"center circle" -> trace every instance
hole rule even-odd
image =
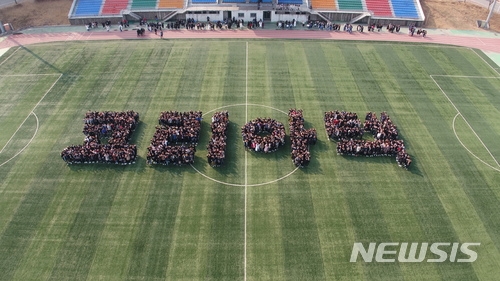
[[[277,182],[288,177],[300,168],[296,167],[291,171],[285,175],[279,178],[266,182],[254,184],[238,184],[221,181],[213,178],[205,174],[199,170],[192,164],[189,165],[198,173],[204,177],[212,181],[222,184],[230,186],[244,187],[245,186],[250,187],[257,186],[261,186]],[[255,104],[234,104],[232,105],[228,105],[217,108],[204,113],[203,116],[204,116],[213,112],[232,107],[247,106],[253,106],[262,107],[274,110],[279,112],[283,114],[288,117],[288,113],[284,111],[270,106]],[[246,119],[245,122],[249,122]],[[249,153],[247,150],[245,153]]]

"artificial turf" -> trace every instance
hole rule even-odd
[[[408,280],[495,280],[500,274],[500,148],[498,141],[500,134],[500,77],[491,61],[478,50],[439,45],[289,40],[197,40],[129,41],[116,41],[38,44],[11,49],[0,58],[0,238],[0,280]],[[332,110],[354,111],[362,118],[367,111],[388,112],[414,161],[408,171],[400,168],[392,157],[364,158],[337,155],[335,143],[327,140],[323,120],[324,112]],[[139,146],[136,164],[124,166],[97,164],[67,165],[59,156],[65,146],[83,143],[83,116],[88,111],[138,111],[141,120],[131,142]],[[318,130],[318,143],[311,147],[312,161],[307,168],[295,170],[290,157],[290,143],[273,154],[258,154],[244,150],[240,132],[241,125],[256,117],[271,117],[287,125],[288,108],[303,108],[306,126]],[[146,164],[146,149],[154,133],[160,111],[200,110],[205,114],[194,166],[152,166]],[[472,263],[383,263],[349,262],[354,242],[477,242],[477,260]],[[211,168],[206,161],[206,146],[210,137],[210,116],[216,110],[228,110],[230,118],[227,157],[224,167]]]

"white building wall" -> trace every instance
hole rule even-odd
[[[271,20],[272,22],[285,21],[291,21],[294,19],[299,23],[305,22],[308,20],[308,16],[306,15],[299,14],[299,15],[294,13],[286,14],[275,14],[274,10],[271,15]]]
[[[259,20],[263,19],[264,10],[231,10],[232,17],[234,17],[237,21],[242,19],[246,22],[251,21],[256,18],[258,22]],[[294,12],[290,12],[290,14],[284,14],[282,13],[276,14],[274,10],[271,11],[271,22],[284,21],[291,21],[294,19],[299,23],[306,22],[308,19],[308,15],[301,14],[297,14]],[[219,14],[201,13],[194,13],[186,14],[186,18],[192,18],[196,20],[194,21],[206,22],[208,16],[212,22],[223,21],[224,17],[224,11],[219,11]]]

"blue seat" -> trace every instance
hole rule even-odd
[[[278,4],[299,4],[299,5],[303,4],[302,0],[278,0]]]
[[[395,18],[396,17],[405,18],[413,18],[418,19],[419,17],[415,1],[411,0],[391,0]]]
[[[74,15],[77,16],[90,16],[99,15],[103,1],[104,0],[79,0],[76,5],[74,9]]]

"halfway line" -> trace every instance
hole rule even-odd
[[[248,183],[247,176],[248,150],[245,150],[245,156],[244,179],[244,281],[246,281],[247,271],[246,267],[247,263],[247,187]],[[246,71],[245,78],[245,123],[248,118],[248,42],[246,42],[246,52],[245,73]]]

